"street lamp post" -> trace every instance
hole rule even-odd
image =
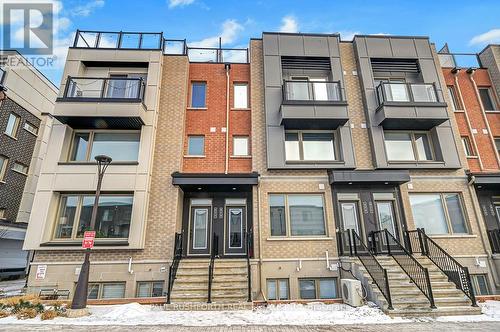
[[[91,248],[85,250],[85,257],[80,272],[77,284],[70,309],[81,309],[85,308],[87,304],[89,271],[90,265],[90,254]],[[95,157],[98,167],[98,179],[96,192],[89,228],[90,230],[94,230],[97,216],[99,199],[103,177],[106,170],[113,158],[103,155],[99,155]]]

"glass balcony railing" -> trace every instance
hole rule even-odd
[[[249,49],[218,48],[205,48],[191,47],[187,46],[187,54],[190,62],[232,63],[249,63],[248,50]]]
[[[317,101],[326,102],[343,101],[341,89],[339,81],[284,81],[283,90],[284,101],[302,101],[313,102]]]
[[[78,48],[116,49],[128,49],[151,50],[161,50],[163,45],[163,33],[146,33],[124,32],[111,32],[89,31],[83,31],[77,30],[74,42],[73,47]]]
[[[376,89],[377,97],[379,105],[383,104],[385,102],[417,102],[430,103],[439,102],[436,89],[435,84],[425,84],[403,83],[393,83],[381,82]]]
[[[438,57],[442,68],[484,68],[482,64],[478,55],[471,53],[438,53]]]
[[[69,99],[73,99],[106,100],[125,101],[129,100],[131,101],[135,100],[142,101],[144,96],[145,84],[144,80],[141,78],[99,78],[77,77],[68,77],[65,91],[64,98]]]

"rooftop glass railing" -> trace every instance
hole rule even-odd
[[[478,55],[473,53],[439,53],[438,56],[440,61],[441,67],[446,68],[483,68],[482,64]]]

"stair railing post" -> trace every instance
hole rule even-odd
[[[419,243],[421,251],[421,255],[426,255],[425,247],[424,245],[422,233],[420,228],[417,228],[417,231]]]
[[[355,231],[352,229],[350,229],[350,233],[352,234],[352,238],[354,250],[355,255],[357,256],[357,252],[356,239],[354,233],[355,235]]]
[[[429,294],[430,307],[434,309],[436,308],[432,290],[432,288],[429,275],[428,268],[424,268],[424,271],[426,279],[427,286]]]
[[[350,256],[353,256],[353,243],[352,234],[350,229],[347,230],[347,231],[349,246]]]
[[[388,255],[390,256],[391,255],[391,251],[389,243],[389,235],[387,229],[384,229],[384,233],[386,241]]]
[[[472,303],[473,308],[478,306],[477,303],[474,290],[472,287],[471,278],[469,272],[468,267],[463,267],[465,273],[468,286],[470,294],[470,298]]]
[[[389,284],[388,274],[387,273],[387,269],[384,269],[384,277],[386,282],[387,296],[388,304],[388,308],[389,310],[393,310],[392,301]]]

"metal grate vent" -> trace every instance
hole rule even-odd
[[[371,58],[371,64],[373,72],[397,72],[416,73],[420,72],[419,64],[417,59],[389,59]]]
[[[284,56],[281,58],[282,68],[285,69],[296,69],[317,70],[331,70],[330,62],[330,58],[326,57],[292,57]]]

